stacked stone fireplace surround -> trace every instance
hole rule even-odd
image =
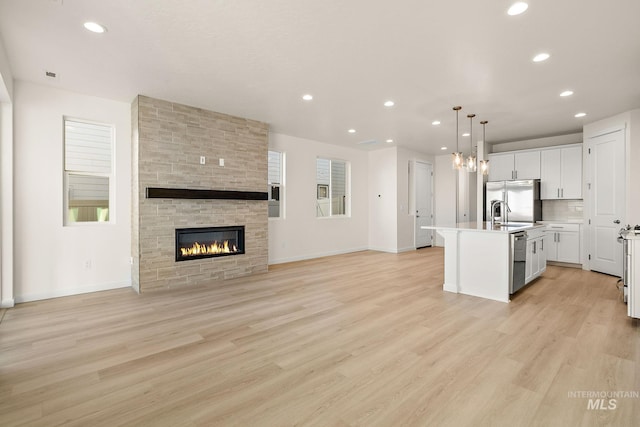
[[[267,187],[268,124],[143,96],[139,96],[132,102],[132,150],[132,216],[132,282],[135,289],[140,292],[214,283],[222,280],[266,272],[268,267],[268,206],[266,201],[246,200],[151,199],[145,196],[147,187],[265,192]],[[175,262],[175,228],[245,225],[245,254]],[[205,165],[200,164],[201,155],[205,157]],[[224,159],[224,166],[220,166],[219,159]]]

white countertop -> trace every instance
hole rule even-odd
[[[565,220],[547,220],[537,221],[538,224],[583,224],[585,220],[581,219],[567,219]]]
[[[495,225],[492,229],[490,222],[461,222],[463,223],[458,223],[454,226],[422,226],[421,229],[447,230],[468,231],[473,231],[497,233],[504,233],[509,234],[521,231],[531,230],[545,227],[545,224],[523,223],[513,223],[510,225]]]

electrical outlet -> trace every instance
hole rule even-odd
[[[223,167],[225,166],[225,162],[223,158],[220,158],[219,161],[219,166]]]
[[[85,261],[85,269],[91,269],[92,267],[92,261],[90,259]]]
[[[200,163],[201,165],[205,165],[206,163],[206,157],[204,156],[200,156]]]

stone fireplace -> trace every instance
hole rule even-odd
[[[225,256],[241,255],[245,253],[244,244],[244,226],[228,226],[224,227],[201,227],[176,229],[176,233],[175,258],[176,262],[198,259]]]
[[[268,204],[266,200],[267,174],[268,124],[138,95],[132,105],[132,183],[133,187],[132,220],[132,282],[135,289],[141,292],[194,285],[211,284],[221,280],[266,272],[268,263]],[[193,230],[198,229],[218,230],[224,235],[220,237],[195,232],[197,239],[189,236],[195,256],[185,255],[187,262],[177,255],[177,230]],[[231,228],[242,226],[242,242],[235,241],[237,251],[233,251],[231,240],[239,238]]]

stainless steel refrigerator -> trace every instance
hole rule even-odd
[[[542,204],[540,198],[540,180],[496,181],[487,182],[485,188],[485,221],[490,221],[491,217],[490,208],[492,200],[504,200],[512,211],[508,213],[508,222],[529,222],[533,223],[542,219]],[[500,216],[499,210],[495,216]]]

